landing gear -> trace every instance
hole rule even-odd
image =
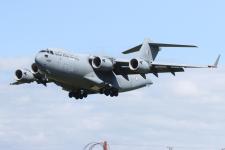
[[[106,89],[104,92],[105,95],[108,96],[109,96],[111,92],[110,89]]]
[[[104,95],[113,97],[115,96],[116,98],[118,95],[118,89],[112,88],[105,88],[107,89],[102,89],[100,90],[100,94],[106,94]]]
[[[88,95],[86,91],[84,90],[80,90],[73,92],[69,92],[68,96],[70,97],[68,98],[73,98],[74,97],[76,99],[82,99],[87,97]]]
[[[68,98],[72,98],[74,95],[74,93],[73,92],[69,92],[68,96],[70,97]]]

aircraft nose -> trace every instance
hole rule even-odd
[[[35,57],[35,63],[39,65],[41,65],[42,59],[42,57],[39,52]]]

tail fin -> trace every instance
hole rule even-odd
[[[140,49],[140,58],[148,62],[151,62],[155,60],[156,56],[157,56],[160,49],[159,46],[156,46],[149,44],[152,43],[149,39],[145,39]]]
[[[171,44],[159,43],[155,43],[148,39],[145,39],[143,43],[135,47],[130,49],[123,52],[123,54],[127,54],[135,52],[140,51],[140,58],[148,62],[150,62],[154,61],[160,50],[160,47],[198,47],[194,45],[187,45]]]

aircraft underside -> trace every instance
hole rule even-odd
[[[116,97],[120,94],[118,93],[126,92],[141,88],[146,86],[152,84],[151,80],[150,80],[147,78],[144,79],[142,76],[138,75],[130,75],[128,80],[122,77],[122,76],[118,76],[114,75],[116,76],[115,81],[103,80],[102,79],[101,83],[97,82],[95,82],[82,78],[84,79],[76,79],[78,80],[71,79],[70,81],[68,76],[63,78],[69,79],[67,80],[72,82],[64,82],[56,81],[57,80],[56,78],[54,82],[63,88],[63,90],[65,90],[69,92],[68,97],[69,95],[69,98],[81,99],[85,98],[89,95],[94,94],[102,94],[106,96],[115,97]],[[135,82],[136,80],[140,82]]]

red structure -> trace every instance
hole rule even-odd
[[[103,143],[103,150],[108,150],[108,145],[106,141]]]
[[[109,150],[108,147],[109,149],[107,141],[103,141],[105,142],[93,142],[86,145],[83,150],[92,150],[95,148],[93,147],[100,146],[104,149],[102,150]]]

